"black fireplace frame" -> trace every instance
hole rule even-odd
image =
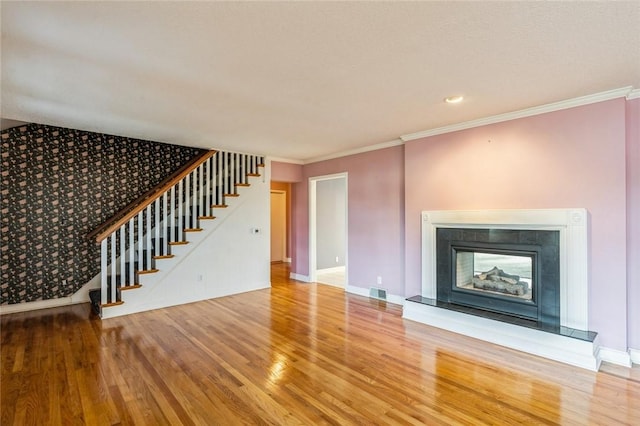
[[[560,271],[559,244],[560,236],[558,231],[467,228],[443,228],[436,228],[436,237],[437,301],[445,302],[536,321],[546,325],[560,326]],[[506,254],[532,257],[532,296],[531,300],[460,288],[456,287],[456,255],[458,251],[471,251],[496,254]]]

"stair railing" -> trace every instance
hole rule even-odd
[[[121,291],[140,287],[137,279],[138,275],[157,272],[155,260],[173,257],[170,246],[186,244],[186,233],[200,231],[199,224],[202,220],[214,219],[214,209],[227,207],[225,198],[238,196],[237,187],[249,185],[249,176],[260,176],[259,167],[264,167],[264,157],[260,156],[229,152],[208,151],[196,161],[191,163],[175,176],[148,192],[154,196],[143,196],[145,201],[118,218],[106,222],[91,234],[101,246],[101,307],[122,304]]]

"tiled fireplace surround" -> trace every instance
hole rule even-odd
[[[578,208],[570,209],[427,211],[422,212],[422,294],[408,299],[404,307],[404,317],[416,321],[497,344],[596,371],[599,366],[597,354],[597,333],[588,332],[588,309],[587,210]],[[550,230],[559,231],[560,239],[560,327],[550,330],[539,329],[535,327],[519,325],[517,321],[505,322],[495,315],[476,316],[469,310],[436,302],[436,232],[438,228],[502,229],[519,230]]]

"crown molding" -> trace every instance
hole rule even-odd
[[[496,123],[572,108],[624,97],[628,100],[640,98],[640,89],[635,89],[631,86],[620,88],[575,98],[516,111],[464,122],[404,135],[397,139],[387,142],[321,156],[302,160],[274,157],[268,157],[273,161],[303,165],[387,148],[401,145],[405,142],[423,138]]]
[[[304,161],[296,159],[292,159],[279,157],[268,156],[267,158],[272,161],[286,163],[302,165],[304,164]]]
[[[401,136],[400,139],[405,142],[432,136],[498,123],[542,114],[576,107],[614,99],[624,97],[628,98],[639,90],[633,90],[633,86],[626,87],[602,92],[539,106],[479,119],[469,121],[441,127],[419,132]],[[640,96],[636,93],[635,96]]]
[[[387,148],[402,145],[405,143],[402,139],[396,139],[391,141],[345,151],[335,153],[324,156],[316,157],[305,160],[303,164],[309,164],[332,159],[373,151]]]

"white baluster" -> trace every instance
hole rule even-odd
[[[146,237],[146,264],[145,269],[152,269],[152,226],[153,222],[152,221],[151,209],[152,204],[149,204],[146,208],[146,227],[145,231]]]
[[[156,256],[161,255],[160,236],[160,198],[155,199],[155,219],[153,225],[155,229],[155,242],[153,246],[153,255]]]
[[[119,230],[120,248],[120,286],[123,286],[128,283],[126,281],[126,226],[122,225]]]
[[[170,225],[170,241],[173,242],[177,241],[175,233],[176,231],[175,227],[176,225],[175,221],[176,217],[176,210],[178,207],[176,204],[176,190],[175,192],[176,184],[171,189],[170,199],[171,201],[171,209],[170,216],[171,214]]]
[[[162,232],[162,255],[168,255],[168,244],[167,233],[168,217],[169,213],[168,208],[168,192],[163,193],[163,209]]]
[[[183,237],[183,226],[184,222],[183,215],[183,204],[184,186],[183,184],[184,180],[181,180],[178,185],[178,193],[177,195],[178,199],[178,203],[177,210],[178,208],[177,225],[177,232],[176,241],[182,241]]]
[[[231,194],[235,194],[235,190],[236,176],[236,154],[232,152],[231,156],[230,169],[231,174],[230,183],[230,189],[228,193]]]
[[[144,269],[144,236],[143,215],[142,211],[138,213],[138,227],[137,231],[138,231],[137,235],[138,241],[138,256],[137,254],[138,261],[138,265],[136,269],[140,270]]]
[[[241,173],[242,180],[244,184],[248,184],[248,156],[246,155],[242,155],[242,175]]]
[[[116,231],[110,235],[111,249],[111,256],[110,260],[111,264],[111,275],[110,279],[111,295],[111,303],[115,302],[117,301],[116,294],[116,277],[117,273],[116,250]]]
[[[212,179],[213,177],[211,173],[212,171],[213,158],[211,157],[207,160],[206,164],[207,170],[206,168],[207,182],[206,190],[205,205],[205,216],[211,216],[212,195],[211,192]]]
[[[205,197],[206,191],[205,193],[204,171],[206,165],[202,164],[198,167],[199,173],[199,189],[197,201],[197,216],[204,216],[204,208],[203,203],[206,201]]]
[[[128,277],[129,275],[128,282],[130,284],[135,284],[135,244],[134,240],[135,220],[136,219],[132,218],[129,221],[129,266]]]
[[[227,164],[227,153],[223,151],[221,159],[221,167],[220,171],[221,175],[221,193],[220,204],[224,204],[224,196],[227,192],[227,176],[228,168],[226,162]]]
[[[198,192],[198,184],[197,179],[198,175],[198,171],[197,169],[192,172],[193,177],[192,180],[192,185],[193,191],[192,189],[191,212],[191,228],[197,228],[198,202],[199,195]]]
[[[186,228],[191,228],[190,224],[188,223],[188,219],[190,216],[190,204],[191,186],[190,181],[191,173],[189,173],[185,178],[185,190],[184,197],[185,211],[184,215],[186,220],[184,224],[185,229]]]
[[[108,278],[107,275],[108,270],[107,255],[108,254],[107,237],[101,241],[101,304],[103,305],[107,303]]]
[[[224,163],[225,153],[221,153],[218,159],[219,162],[218,167],[218,198],[217,200],[218,204],[223,205],[224,203],[223,195],[224,195],[225,168]]]

